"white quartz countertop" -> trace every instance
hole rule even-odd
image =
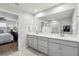
[[[44,37],[51,38],[55,38],[61,40],[65,40],[70,41],[79,42],[79,36],[70,35],[66,35],[62,36],[59,34],[46,34],[42,33],[38,34],[32,33],[28,33],[28,35],[32,35]]]

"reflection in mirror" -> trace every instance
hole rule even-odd
[[[50,33],[59,33],[60,31],[59,30],[60,26],[60,22],[56,20],[54,20],[50,22],[50,25],[52,29],[52,32]]]
[[[41,32],[44,33],[55,33],[60,34],[58,33],[68,34],[72,34],[73,32],[72,25],[73,27],[73,21],[74,15],[73,17],[75,9],[69,9],[71,10],[63,11],[59,13],[54,14],[41,17],[38,19],[41,19]]]

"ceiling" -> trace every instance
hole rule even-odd
[[[58,13],[54,14],[42,17],[40,17],[40,19],[45,20],[63,20],[61,19],[65,20],[63,19],[68,18],[72,19],[74,11],[74,9],[69,10]]]
[[[18,3],[20,4],[16,3],[11,5],[18,7],[16,8],[20,8],[20,9],[29,13],[34,14],[39,12],[50,8],[60,4],[61,3]]]
[[[0,11],[0,18],[2,18],[6,19],[8,21],[17,21],[18,20],[18,16],[13,14],[8,13],[6,12]],[[4,19],[0,19],[2,20]]]

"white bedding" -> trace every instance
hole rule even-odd
[[[9,33],[1,33],[0,36],[0,44],[7,43],[13,41],[13,36]]]

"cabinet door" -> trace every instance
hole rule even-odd
[[[48,38],[46,37],[40,37],[39,35],[38,40],[47,41],[48,41]]]
[[[31,48],[33,46],[32,39],[33,38],[28,38],[28,44]]]
[[[78,48],[73,47],[69,46],[62,45],[61,48],[62,46],[61,52],[61,56],[77,56],[78,54]]]
[[[48,41],[38,40],[38,47],[40,45],[46,47],[48,47]]]
[[[28,45],[33,48],[36,49],[37,49],[37,36],[32,36],[34,35],[30,36],[32,35],[28,35],[27,40],[28,38]]]
[[[60,56],[60,50],[61,46],[59,44],[53,43],[49,43],[49,55],[52,56]]]
[[[46,47],[40,46],[39,44],[38,49],[41,53],[42,52],[46,54],[48,54],[48,48]]]
[[[39,51],[44,53],[47,54],[48,54],[48,38],[44,37],[39,37],[38,40],[38,49]]]
[[[32,41],[33,45],[32,47],[35,49],[37,49],[37,39],[33,39]]]

